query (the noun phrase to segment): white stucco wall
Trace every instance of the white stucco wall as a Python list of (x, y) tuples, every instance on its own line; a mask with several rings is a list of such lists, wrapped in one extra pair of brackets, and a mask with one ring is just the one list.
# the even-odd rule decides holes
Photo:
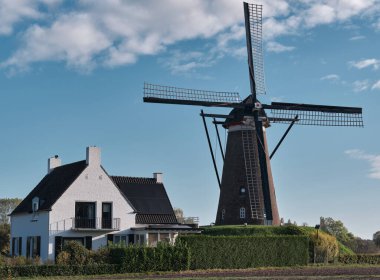
[[(11, 218), (11, 237), (22, 237), (22, 255), (26, 256), (27, 237), (32, 236), (41, 236), (41, 259), (46, 260), (48, 256), (48, 250), (49, 230), (48, 232), (49, 224), (49, 212), (39, 212), (36, 214), (28, 213), (24, 214), (12, 215)], [(12, 243), (10, 247), (12, 249)]]
[(86, 236), (93, 236), (92, 246), (94, 250), (107, 244), (106, 234), (115, 233), (119, 231), (110, 231), (106, 232), (102, 231), (75, 231), (71, 230), (72, 222), (71, 218), (75, 217), (75, 202), (96, 202), (96, 217), (101, 219), (102, 213), (102, 202), (112, 202), (112, 218), (120, 218), (120, 231), (128, 233), (130, 228), (135, 226), (135, 216), (134, 211), (122, 194), (112, 181), (100, 166), (94, 160), (95, 164), (90, 164), (74, 182), (70, 187), (58, 200), (53, 206), (50, 214), (49, 239), (49, 259), (54, 259), (54, 240), (55, 236), (71, 237)]

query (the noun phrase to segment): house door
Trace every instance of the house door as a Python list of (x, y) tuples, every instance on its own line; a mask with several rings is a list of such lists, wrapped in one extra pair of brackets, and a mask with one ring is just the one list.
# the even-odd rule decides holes
[(93, 202), (76, 202), (75, 221), (75, 227), (78, 228), (94, 228), (96, 227), (95, 216), (95, 203)]
[(111, 229), (112, 227), (112, 203), (102, 203), (102, 228), (107, 229)]

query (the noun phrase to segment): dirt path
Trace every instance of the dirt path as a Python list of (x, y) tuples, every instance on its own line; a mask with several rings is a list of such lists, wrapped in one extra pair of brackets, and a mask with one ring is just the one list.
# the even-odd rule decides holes
[(181, 272), (149, 274), (129, 275), (116, 275), (103, 277), (101, 276), (96, 276), (87, 279), (100, 279), (98, 280), (113, 279), (174, 279), (179, 278), (196, 279), (209, 278), (232, 279), (236, 278), (249, 279), (280, 279), (284, 280), (297, 279), (380, 279), (380, 266), (370, 266), (366, 267), (310, 267), (275, 269), (253, 269), (229, 270), (190, 271)]

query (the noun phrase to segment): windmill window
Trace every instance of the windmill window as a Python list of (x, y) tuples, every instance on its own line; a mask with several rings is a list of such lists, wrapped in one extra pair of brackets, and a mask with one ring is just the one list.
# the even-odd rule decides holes
[(243, 185), (241, 188), (240, 186), (240, 195), (245, 195), (246, 193), (246, 189)]
[(240, 218), (243, 219), (244, 219), (246, 215), (245, 211), (246, 212), (245, 208), (243, 207), (241, 207), (240, 210)]
[(225, 209), (223, 209), (221, 213), (221, 219), (224, 220), (225, 218)]

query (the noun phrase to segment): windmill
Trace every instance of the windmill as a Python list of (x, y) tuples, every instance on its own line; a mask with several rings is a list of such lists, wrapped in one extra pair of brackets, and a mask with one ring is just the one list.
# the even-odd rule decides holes
[[(280, 221), (271, 169), (270, 160), (294, 124), (301, 125), (332, 126), (346, 126), (363, 127), (362, 108), (335, 106), (274, 102), (270, 104), (262, 104), (257, 98), (257, 94), (265, 94), (262, 46), (262, 5), (244, 3), (244, 11), (250, 87), (250, 93), (243, 101), (237, 92), (220, 92), (182, 88), (144, 83), (144, 102), (232, 108), (229, 115), (201, 113), (220, 190), (219, 201), (215, 224), (241, 224), (278, 225)], [(224, 155), (217, 129), (217, 133), (224, 162), (222, 178), (220, 179), (212, 149), (205, 118), (207, 117), (213, 118), (216, 127), (221, 124), (228, 132), (227, 143)], [(266, 129), (273, 123), (282, 123), (290, 125), (270, 156), (266, 136)]]

